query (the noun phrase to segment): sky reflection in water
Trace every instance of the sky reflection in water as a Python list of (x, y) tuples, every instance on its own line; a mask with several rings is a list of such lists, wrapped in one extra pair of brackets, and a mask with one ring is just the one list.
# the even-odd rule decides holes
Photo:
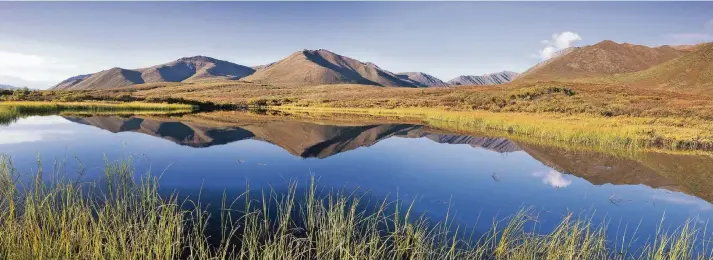
[[(706, 156), (646, 155), (637, 160), (594, 153), (573, 152), (555, 148), (519, 143), (504, 139), (449, 134), (418, 125), (400, 124), (361, 124), (330, 125), (292, 120), (248, 120), (234, 124), (213, 124), (168, 118), (74, 117), (49, 116), (26, 118), (0, 128), (0, 152), (10, 155), (22, 173), (38, 168), (35, 162), (39, 154), (46, 168), (55, 160), (67, 160), (66, 171), (73, 172), (79, 165), (75, 158), (80, 158), (87, 171), (86, 179), (101, 175), (105, 157), (116, 160), (132, 154), (139, 174), (150, 170), (155, 174), (163, 174), (160, 185), (164, 191), (178, 190), (183, 194), (196, 194), (200, 189), (207, 200), (218, 199), (225, 190), (230, 194), (240, 194), (248, 182), (254, 191), (270, 187), (283, 191), (291, 179), (304, 183), (314, 175), (322, 187), (351, 190), (358, 188), (377, 198), (389, 196), (407, 201), (415, 200), (417, 210), (437, 219), (443, 217), (450, 206), (460, 224), (471, 225), (480, 218), (478, 225), (483, 228), (489, 227), (493, 218), (507, 216), (524, 207), (533, 207), (543, 228), (551, 227), (569, 212), (584, 214), (600, 221), (606, 216), (615, 228), (620, 221), (635, 226), (641, 223), (638, 233), (651, 234), (665, 213), (667, 223), (677, 224), (689, 218), (701, 222), (708, 220), (713, 214), (707, 187), (711, 185), (705, 171), (713, 162)], [(677, 170), (686, 172), (671, 176)]]

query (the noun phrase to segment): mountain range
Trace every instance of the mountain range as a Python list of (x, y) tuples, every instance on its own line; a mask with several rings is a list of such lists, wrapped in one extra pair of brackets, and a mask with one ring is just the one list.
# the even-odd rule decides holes
[(203, 79), (239, 79), (254, 73), (255, 69), (225, 61), (203, 56), (195, 56), (183, 58), (167, 63), (139, 69), (126, 69), (117, 67), (91, 74), (75, 76), (61, 82), (52, 88), (56, 90), (69, 90), (102, 89), (115, 88), (128, 86), (145, 83), (162, 82), (188, 82)]
[(481, 76), (460, 76), (456, 78), (449, 81), (448, 84), (453, 85), (490, 85), (503, 84), (511, 81), (518, 77), (519, 73), (514, 72), (510, 71), (503, 71), (496, 73), (488, 74)]
[(510, 71), (505, 71), (479, 76), (463, 75), (446, 82), (424, 72), (413, 72), (393, 73), (370, 62), (364, 62), (323, 49), (298, 51), (281, 60), (263, 65), (250, 67), (203, 56), (186, 57), (167, 63), (139, 69), (114, 68), (91, 74), (79, 75), (60, 82), (52, 89), (63, 90), (101, 89), (123, 87), (152, 82), (189, 82), (205, 79), (223, 79), (274, 85), (296, 86), (342, 84), (361, 84), (378, 86), (420, 88), (425, 87), (445, 87), (467, 85), (488, 85), (503, 84), (513, 81), (523, 82), (530, 81), (567, 81), (583, 79), (599, 79), (603, 82), (614, 83), (652, 84), (660, 86), (708, 86), (713, 84), (710, 54), (713, 43), (693, 45), (651, 47), (626, 43), (618, 43), (606, 40), (590, 46), (566, 48), (555, 53), (552, 58), (537, 64), (521, 74)]
[[(67, 79), (55, 85), (52, 89), (59, 90), (76, 90), (117, 88), (146, 83), (161, 82), (188, 82), (203, 79), (216, 79), (239, 80), (265, 84), (297, 86), (302, 85), (349, 84), (359, 84), (394, 87), (446, 87), (456, 85), (479, 85), (502, 84), (510, 81), (518, 74), (513, 72), (503, 72), (490, 74), (482, 76), (462, 76), (452, 80), (456, 83), (448, 83), (433, 76), (422, 72), (415, 72), (393, 73), (370, 62), (364, 62), (323, 49), (298, 51), (281, 60), (268, 64), (250, 67), (208, 57), (200, 56), (181, 58), (175, 61), (146, 68), (133, 69), (113, 68), (95, 73), (75, 76)], [(461, 78), (471, 79), (465, 83)]]

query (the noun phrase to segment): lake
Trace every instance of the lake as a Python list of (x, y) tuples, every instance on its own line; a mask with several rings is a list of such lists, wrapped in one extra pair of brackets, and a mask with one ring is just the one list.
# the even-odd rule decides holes
[(246, 189), (284, 191), (292, 180), (307, 184), (313, 176), (321, 188), (351, 191), (358, 189), (373, 197), (414, 201), (416, 211), (437, 220), (455, 214), (456, 223), (485, 230), (491, 226), (493, 219), (501, 219), (528, 207), (542, 230), (550, 229), (569, 213), (609, 223), (610, 233), (636, 230), (645, 239), (654, 235), (663, 218), (664, 227), (674, 228), (688, 220), (704, 225), (713, 215), (713, 179), (710, 174), (713, 160), (709, 155), (654, 153), (656, 152), (616, 153), (581, 150), (495, 137), (458, 134), (410, 122), (371, 119), (362, 121), (254, 115), (238, 112), (222, 112), (167, 116), (36, 116), (23, 118), (0, 127), (0, 151), (12, 157), (16, 168), (23, 172), (36, 171), (38, 156), (46, 170), (57, 162), (64, 162), (64, 171), (70, 174), (84, 170), (81, 178), (99, 178), (103, 175), (104, 158), (111, 160), (133, 157), (137, 176), (148, 171), (160, 176), (161, 190), (168, 194), (175, 191), (187, 196), (201, 195), (201, 199), (218, 205), (223, 194), (240, 194)]

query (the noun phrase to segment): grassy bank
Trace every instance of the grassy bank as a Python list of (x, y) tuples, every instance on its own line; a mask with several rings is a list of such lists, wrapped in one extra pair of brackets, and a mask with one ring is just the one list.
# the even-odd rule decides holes
[(678, 150), (713, 150), (713, 125), (708, 120), (688, 118), (655, 118), (619, 116), (615, 117), (607, 117), (583, 114), (575, 115), (552, 113), (500, 113), (485, 111), (450, 111), (439, 109), (367, 109), (345, 108), (312, 108), (281, 106), (272, 109), (290, 111), (378, 115), (407, 117), (420, 119), (430, 126), (458, 132), (499, 132), (505, 136), (518, 136), (539, 142), (558, 142), (607, 149), (640, 149), (644, 148)]
[(75, 110), (76, 111), (95, 111), (99, 112), (106, 111), (135, 111), (156, 110), (160, 111), (183, 110), (193, 110), (197, 108), (193, 105), (179, 104), (157, 103), (129, 102), (42, 102), (20, 101), (18, 102), (4, 102), (0, 103), (0, 107), (4, 109), (13, 109), (19, 112), (34, 112), (57, 111)]
[(119, 114), (125, 114), (129, 113), (134, 114), (157, 113), (186, 113), (194, 111), (197, 107), (192, 105), (178, 104), (152, 103), (142, 103), (138, 102), (120, 103), (94, 102), (35, 102), (22, 101), (18, 102), (0, 102), (0, 125), (7, 124), (15, 121), (20, 118), (36, 115), (50, 115), (63, 113), (84, 114), (104, 114), (108, 113)]
[[(219, 213), (213, 215), (198, 201), (180, 202), (176, 196), (163, 197), (159, 195), (157, 179), (148, 174), (135, 181), (131, 160), (107, 161), (104, 178), (99, 182), (79, 182), (61, 178), (61, 174), (39, 171), (22, 183), (18, 183), (17, 173), (8, 157), (2, 156), (0, 160), (0, 227), (3, 231), (0, 241), (0, 258), (5, 259), (324, 259), (707, 259), (711, 256), (705, 240), (700, 240), (703, 231), (687, 223), (674, 230), (659, 229), (656, 235), (641, 249), (629, 251), (628, 244), (636, 238), (636, 233), (612, 240), (607, 237), (605, 224), (592, 223), (591, 219), (566, 216), (554, 230), (542, 233), (527, 227), (537, 223), (527, 210), (493, 223), (493, 229), (481, 235), (467, 233), (453, 224), (452, 219), (432, 220), (414, 215), (411, 211), (412, 204), (384, 201), (365, 208), (365, 198), (338, 192), (319, 196), (313, 181), (303, 194), (297, 194), (297, 183), (292, 184), (284, 194), (268, 190), (256, 197), (246, 193), (234, 199), (224, 199)], [(212, 219), (219, 219), (220, 227), (209, 227)], [(48, 175), (54, 176), (49, 184), (40, 180)], [(237, 209), (231, 207), (238, 202), (244, 202), (244, 207)]]

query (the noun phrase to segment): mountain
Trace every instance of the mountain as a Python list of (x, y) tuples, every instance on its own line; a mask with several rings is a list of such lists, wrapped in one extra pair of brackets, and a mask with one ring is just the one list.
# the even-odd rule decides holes
[(261, 70), (270, 66), (276, 63), (277, 62), (273, 62), (271, 63), (266, 64), (262, 65), (253, 66), (249, 67), (253, 69), (256, 71)]
[(75, 90), (98, 89), (103, 89), (123, 87), (138, 84), (144, 83), (144, 81), (141, 77), (141, 73), (137, 71), (120, 68), (111, 68), (113, 69), (106, 70), (92, 74), (88, 77), (83, 79), (75, 80), (74, 84), (59, 84), (52, 89), (57, 90)]
[(17, 88), (19, 87), (15, 87), (10, 85), (0, 84), (0, 89), (9, 90), (19, 89)]
[(673, 59), (683, 56), (686, 52), (667, 46), (655, 47), (655, 48), (639, 45), (624, 43), (619, 44), (608, 40), (592, 45), (578, 48), (573, 50), (569, 50), (566, 54), (552, 58), (543, 64), (538, 64), (521, 75), (518, 80), (542, 80), (565, 79), (611, 75), (619, 73), (623, 73), (640, 71)]
[(351, 83), (383, 86), (406, 87), (418, 87), (415, 83), (404, 79), (371, 63), (366, 63), (347, 57), (323, 49), (317, 50), (306, 50), (295, 52), (286, 58), (258, 71), (244, 79), (248, 81), (261, 82), (273, 84), (308, 85), (333, 84)]
[(515, 72), (509, 71), (503, 71), (496, 73), (488, 74), (481, 76), (476, 76), (468, 75), (460, 76), (448, 81), (448, 84), (453, 85), (488, 85), (503, 84), (512, 81), (520, 74)]
[(91, 76), (93, 74), (84, 74), (82, 75), (74, 76), (67, 79), (59, 83), (50, 89), (65, 89), (77, 84), (83, 80)]
[(422, 72), (403, 72), (395, 74), (402, 79), (407, 80), (413, 82), (420, 87), (449, 87), (449, 84), (433, 76)]
[(690, 52), (679, 58), (671, 60), (643, 71), (620, 75), (613, 79), (618, 83), (633, 83), (637, 85), (683, 88), (690, 90), (713, 90), (713, 43), (708, 43), (696, 47), (694, 51)]
[(535, 65), (527, 71), (523, 73), (523, 75), (527, 74), (530, 70), (531, 71), (535, 70), (552, 62), (557, 60), (557, 58), (565, 55), (577, 50), (581, 48), (582, 47), (569, 47), (555, 52), (550, 58)]
[(186, 82), (194, 80), (215, 78), (220, 79), (239, 79), (254, 73), (255, 69), (225, 61), (203, 56), (195, 56), (182, 58), (175, 61), (146, 68), (136, 69), (131, 70), (120, 68), (114, 68), (96, 73), (72, 77), (59, 83), (51, 89), (64, 90), (105, 89), (122, 87), (145, 83), (160, 82)]
[(138, 69), (144, 81), (148, 83), (155, 82), (180, 82), (198, 79), (212, 78), (229, 79), (239, 79), (254, 73), (254, 69), (244, 66), (204, 56), (195, 56), (182, 58), (175, 61), (142, 69)]

